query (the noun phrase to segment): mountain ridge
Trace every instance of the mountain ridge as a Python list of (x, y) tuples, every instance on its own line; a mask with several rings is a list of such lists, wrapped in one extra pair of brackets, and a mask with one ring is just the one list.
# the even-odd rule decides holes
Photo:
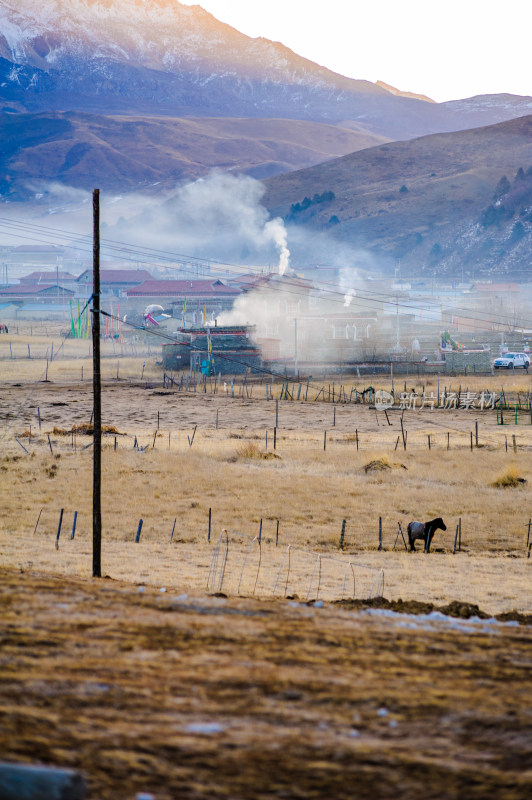
[(36, 112), (46, 110), (88, 110), (98, 113), (162, 114), (168, 116), (213, 116), (302, 119), (364, 128), (369, 132), (390, 139), (406, 139), (443, 130), (457, 130), (479, 124), (474, 110), (481, 105), (484, 125), (531, 111), (532, 98), (517, 98), (498, 103), (492, 98), (489, 110), (484, 102), (462, 100), (459, 105), (430, 103), (425, 100), (393, 92), (369, 81), (349, 79), (303, 58), (280, 43), (260, 37), (253, 39), (221, 22), (200, 7), (161, 0), (148, 4), (135, 0), (42, 0), (0, 0), (0, 101), (11, 108)]
[(46, 191), (46, 183), (59, 182), (89, 192), (95, 181), (104, 190), (119, 193), (150, 189), (155, 182), (160, 190), (174, 188), (179, 182), (198, 179), (214, 168), (239, 172), (259, 179), (324, 161), (377, 143), (381, 138), (321, 123), (306, 121), (236, 119), (152, 117), (89, 114), (84, 111), (7, 114), (0, 116), (0, 137), (2, 141), (0, 195), (9, 200), (28, 200)]

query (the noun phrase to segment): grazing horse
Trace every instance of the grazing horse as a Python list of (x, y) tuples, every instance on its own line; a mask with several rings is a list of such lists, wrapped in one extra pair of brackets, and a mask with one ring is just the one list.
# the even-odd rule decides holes
[(430, 550), (430, 545), (435, 532), (437, 529), (446, 530), (446, 526), (441, 518), (437, 518), (424, 523), (416, 521), (410, 522), (407, 527), (408, 538), (411, 551), (415, 551), (415, 539), (422, 539), (425, 543), (425, 548), (428, 553)]

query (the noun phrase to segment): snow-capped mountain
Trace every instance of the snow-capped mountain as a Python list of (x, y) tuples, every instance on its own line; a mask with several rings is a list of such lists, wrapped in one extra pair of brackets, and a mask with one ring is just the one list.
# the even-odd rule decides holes
[[(0, 0), (0, 103), (17, 110), (79, 110), (106, 113), (127, 112), (201, 116), (293, 118), (335, 123), (394, 139), (403, 139), (431, 132), (455, 130), (479, 123), (470, 116), (479, 103), (464, 101), (459, 105), (430, 103), (420, 99), (403, 97), (371, 82), (347, 79), (296, 55), (282, 44), (261, 38), (252, 39), (217, 20), (199, 6), (185, 6), (173, 0)], [(493, 103), (484, 124), (503, 120), (521, 113), (522, 98), (516, 98), (513, 106)]]
[(299, 57), (283, 45), (263, 39), (252, 39), (221, 23), (198, 6), (190, 7), (166, 0), (45, 0), (0, 0), (0, 55), (4, 60), (4, 89), (26, 90), (26, 107), (42, 108), (38, 95), (44, 91), (54, 107), (62, 101), (54, 95), (60, 92), (66, 104), (75, 102), (75, 96), (88, 95), (95, 111), (95, 98), (99, 98), (100, 110), (106, 110), (115, 103), (118, 107), (137, 106), (141, 102), (182, 113), (260, 116), (283, 116), (325, 119), (331, 115), (329, 104), (337, 104), (336, 116), (342, 117), (351, 110), (353, 95), (389, 99), (388, 93), (366, 81), (351, 81)]

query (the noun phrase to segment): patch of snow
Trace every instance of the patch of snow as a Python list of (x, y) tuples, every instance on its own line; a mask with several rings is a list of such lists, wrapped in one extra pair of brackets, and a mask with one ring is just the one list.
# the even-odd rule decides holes
[(468, 633), (485, 632), (495, 632), (503, 626), (518, 625), (516, 621), (503, 622), (494, 618), (484, 619), (473, 617), (466, 619), (451, 617), (438, 611), (434, 611), (428, 614), (413, 615), (396, 612), (388, 609), (365, 609), (362, 613), (391, 620), (400, 626), (412, 629), (433, 629), (443, 626)]
[(193, 723), (186, 726), (185, 731), (189, 733), (194, 733), (207, 735), (211, 735), (223, 732), (224, 728), (223, 726), (217, 723)]

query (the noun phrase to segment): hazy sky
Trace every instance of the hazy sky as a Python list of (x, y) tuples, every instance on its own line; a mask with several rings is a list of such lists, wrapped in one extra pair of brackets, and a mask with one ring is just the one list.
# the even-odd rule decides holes
[(529, 55), (531, 45), (532, 1), (525, 0), (362, 0), (239, 0), (179, 0), (186, 5), (200, 5), (220, 20), (253, 37), (261, 36), (281, 42), (299, 54), (348, 77), (373, 81), (382, 80), (403, 90), (426, 94), (439, 102), (481, 94), (502, 93), (532, 95), (532, 72)]

